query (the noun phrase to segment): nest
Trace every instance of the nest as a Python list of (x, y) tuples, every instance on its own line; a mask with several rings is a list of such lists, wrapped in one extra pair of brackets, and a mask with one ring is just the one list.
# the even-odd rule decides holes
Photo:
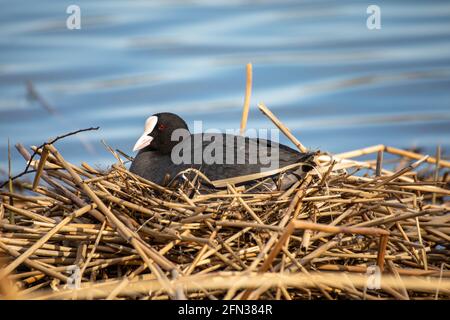
[[(113, 152), (118, 161), (109, 171), (101, 172), (84, 163), (80, 167), (67, 162), (52, 143), (33, 150), (41, 159), (37, 161), (22, 147), (17, 148), (36, 172), (33, 184), (17, 180), (1, 190), (0, 217), (0, 295), (4, 298), (39, 299), (314, 299), (448, 299), (450, 295), (449, 249), (450, 229), (448, 174), (449, 162), (412, 152), (380, 145), (333, 156), (319, 153), (315, 157), (316, 166), (287, 190), (262, 190), (254, 187), (264, 183), (265, 178), (252, 177), (255, 183), (241, 187), (232, 180), (222, 181), (219, 189), (203, 188), (206, 178), (199, 173), (185, 176), (181, 183), (170, 187), (163, 187), (134, 175), (127, 170), (120, 155)], [(363, 155), (370, 159), (365, 161), (353, 160)]]

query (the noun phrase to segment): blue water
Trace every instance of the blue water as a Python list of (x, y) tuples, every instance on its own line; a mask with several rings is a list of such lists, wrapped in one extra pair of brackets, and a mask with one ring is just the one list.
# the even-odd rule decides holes
[[(115, 161), (99, 141), (103, 139), (111, 146), (130, 153), (147, 117), (156, 112), (167, 111), (179, 113), (191, 126), (194, 120), (204, 120), (204, 128), (239, 128), (245, 85), (245, 65), (252, 61), (254, 72), (253, 93), (248, 127), (253, 128), (271, 128), (273, 124), (257, 110), (256, 103), (263, 102), (290, 128), (302, 143), (311, 148), (339, 152), (376, 144), (385, 144), (404, 148), (421, 147), (432, 152), (438, 143), (447, 151), (450, 146), (450, 1), (375, 1), (381, 8), (381, 30), (368, 30), (366, 26), (368, 1), (166, 1), (31, 1), (7, 0), (0, 3), (0, 169), (6, 170), (6, 149), (8, 136), (12, 144), (38, 145), (52, 137), (81, 128), (100, 126), (100, 130), (69, 138), (56, 145), (70, 162), (86, 161), (94, 166), (104, 167)], [(74, 3), (81, 7), (82, 30), (66, 29), (66, 7)], [(50, 113), (41, 104), (27, 96), (26, 81), (31, 81), (36, 90), (54, 112)], [(13, 171), (18, 172), (25, 166), (22, 158), (13, 150)]]

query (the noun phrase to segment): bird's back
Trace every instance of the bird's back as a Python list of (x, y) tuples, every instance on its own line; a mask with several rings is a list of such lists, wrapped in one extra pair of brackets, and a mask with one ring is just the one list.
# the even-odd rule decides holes
[(204, 133), (192, 135), (175, 146), (171, 155), (161, 155), (157, 151), (145, 150), (138, 153), (130, 168), (131, 171), (147, 179), (161, 184), (168, 173), (172, 179), (179, 172), (190, 168), (194, 168), (199, 170), (203, 173), (212, 181), (253, 174), (284, 167), (295, 163), (307, 161), (311, 158), (311, 154), (305, 154), (283, 145), (264, 139), (252, 138), (220, 133)]

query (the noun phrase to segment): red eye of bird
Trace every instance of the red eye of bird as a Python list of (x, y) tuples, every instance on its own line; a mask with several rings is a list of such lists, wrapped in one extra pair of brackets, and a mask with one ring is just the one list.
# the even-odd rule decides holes
[(167, 127), (165, 125), (161, 124), (159, 124), (158, 127), (159, 130), (161, 131), (165, 129)]

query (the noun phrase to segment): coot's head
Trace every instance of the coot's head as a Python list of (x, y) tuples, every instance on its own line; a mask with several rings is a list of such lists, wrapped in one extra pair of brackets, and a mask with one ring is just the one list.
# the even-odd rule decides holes
[(175, 130), (180, 129), (184, 130), (183, 132), (189, 133), (187, 123), (177, 115), (172, 113), (158, 113), (151, 116), (146, 120), (143, 133), (134, 146), (133, 151), (136, 151), (145, 149), (158, 151), (163, 154), (169, 154), (173, 147), (180, 141), (172, 141), (172, 134)]

